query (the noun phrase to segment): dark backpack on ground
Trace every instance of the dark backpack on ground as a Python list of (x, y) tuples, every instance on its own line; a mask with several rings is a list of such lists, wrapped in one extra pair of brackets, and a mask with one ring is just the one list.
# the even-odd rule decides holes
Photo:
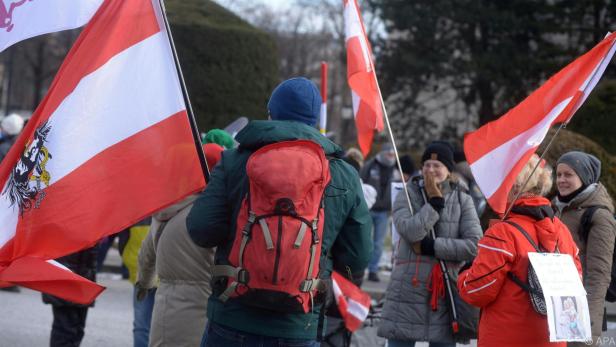
[[(608, 209), (604, 206), (589, 206), (584, 212), (581, 219), (581, 229), (580, 229), (582, 238), (587, 242), (590, 231), (592, 224), (592, 219), (596, 210), (601, 209)], [(612, 257), (612, 264), (610, 285), (609, 286), (606, 295), (605, 300), (609, 302), (616, 302), (616, 244), (615, 247), (615, 251)]]
[[(542, 315), (547, 315), (547, 308), (542, 288), (532, 264), (529, 262), (527, 278), (527, 282), (523, 281), (511, 272), (507, 273), (509, 278), (529, 294), (530, 300), (533, 307), (536, 312)], [(538, 253), (546, 253), (547, 251), (540, 249), (528, 233), (519, 225), (511, 221), (507, 221), (505, 222), (513, 226), (522, 233), (529, 242)]]
[(218, 297), (223, 302), (233, 298), (246, 305), (270, 311), (289, 313), (308, 313), (314, 309), (315, 301), (322, 301), (327, 285), (320, 277), (320, 261), (324, 224), (324, 191), (330, 180), (329, 163), (321, 147), (314, 142), (303, 140), (274, 143), (263, 147), (251, 154), (246, 165), (246, 170), (249, 186), (237, 217), (237, 229), (227, 265), (215, 265), (214, 276), (226, 278), (226, 288)]

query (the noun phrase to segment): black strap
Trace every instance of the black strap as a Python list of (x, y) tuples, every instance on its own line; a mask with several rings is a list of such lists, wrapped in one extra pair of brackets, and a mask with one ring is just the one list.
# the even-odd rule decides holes
[(524, 291), (533, 293), (537, 295), (541, 295), (542, 293), (533, 288), (532, 288), (526, 283), (519, 278), (514, 274), (512, 272), (508, 272), (508, 278), (510, 279), (517, 285), (524, 290)]
[(537, 252), (541, 253), (543, 252), (537, 245), (532, 238), (521, 226), (514, 222), (509, 220), (506, 220), (505, 222), (513, 226), (521, 232), (533, 247)]
[[(539, 248), (534, 241), (530, 236), (521, 226), (514, 222), (507, 220), (505, 222), (513, 226), (520, 231), (534, 248), (537, 252), (541, 252)], [(532, 290), (527, 283), (524, 282), (511, 272), (508, 272), (508, 277), (516, 284), (526, 292), (531, 292)]]
[(607, 210), (607, 207), (600, 205), (594, 205), (586, 208), (581, 218), (581, 234), (583, 239), (587, 242), (592, 224), (592, 219), (597, 209), (603, 208)]

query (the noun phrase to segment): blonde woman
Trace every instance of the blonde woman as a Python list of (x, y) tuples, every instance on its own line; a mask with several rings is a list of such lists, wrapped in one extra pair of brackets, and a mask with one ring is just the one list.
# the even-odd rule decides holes
[[(526, 283), (529, 265), (528, 252), (536, 252), (535, 246), (552, 253), (557, 249), (561, 253), (571, 255), (581, 273), (577, 247), (565, 225), (555, 216), (549, 200), (544, 197), (552, 187), (552, 169), (542, 164), (533, 172), (540, 159), (534, 154), (517, 177), (509, 196), (509, 204), (513, 203), (513, 207), (506, 221), (497, 223), (490, 227), (478, 244), (478, 255), (469, 269), (461, 273), (458, 279), (458, 287), (462, 298), (469, 303), (482, 308), (479, 328), (478, 347), (498, 347), (566, 347), (566, 342), (550, 343), (547, 318), (534, 310), (528, 292), (511, 277)], [(532, 239), (534, 246), (527, 238)]]

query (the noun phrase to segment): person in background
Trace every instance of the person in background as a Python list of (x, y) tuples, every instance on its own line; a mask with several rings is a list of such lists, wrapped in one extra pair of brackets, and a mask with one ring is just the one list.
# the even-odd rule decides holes
[[(361, 170), (361, 165), (363, 165), (363, 156), (360, 151), (354, 148), (350, 148), (345, 156), (344, 160), (357, 170), (358, 174)], [(363, 182), (360, 177), (360, 179), (362, 186), (362, 191), (367, 205), (369, 209), (373, 206), (376, 201), (377, 194), (376, 189), (372, 186)]]
[[(387, 338), (389, 347), (413, 347), (417, 341), (428, 341), (431, 347), (455, 347), (451, 325), (449, 305), (444, 295), (439, 295), (437, 288), (443, 286), (443, 278), (440, 274), (439, 260), (447, 261), (450, 278), (455, 281), (459, 269), (476, 255), (477, 243), (481, 236), (482, 232), (471, 198), (450, 176), (454, 166), (453, 157), (453, 150), (450, 144), (437, 140), (428, 145), (422, 157), (422, 175), (406, 182), (414, 212), (410, 211), (405, 193), (399, 193), (394, 203), (393, 220), (400, 238), (390, 282), (386, 292), (381, 324), (378, 329), (378, 335)], [(435, 231), (436, 239), (431, 236), (431, 229)]]
[(24, 125), (24, 119), (20, 116), (16, 114), (11, 114), (0, 121), (0, 163), (2, 162), (4, 158), (8, 153), (13, 144), (22, 130)]
[(204, 144), (211, 143), (220, 145), (226, 149), (230, 149), (235, 148), (236, 144), (235, 140), (229, 133), (224, 130), (220, 129), (212, 129), (206, 133), (203, 137), (202, 142)]
[(354, 147), (352, 147), (347, 150), (345, 154), (345, 158), (353, 159), (353, 160), (359, 164), (360, 169), (363, 168), (363, 167), (365, 163), (365, 159), (361, 151)]
[(411, 178), (421, 173), (416, 169), (416, 168), (415, 164), (411, 156), (407, 154), (406, 154), (400, 157), (400, 163), (402, 170), (403, 176), (403, 180), (404, 182), (408, 182)]
[(370, 212), (373, 223), (373, 244), (372, 257), (368, 267), (368, 281), (380, 282), (378, 274), (380, 261), (382, 254), (384, 242), (388, 227), (389, 219), (391, 211), (391, 182), (399, 178), (399, 174), (396, 168), (396, 161), (394, 149), (391, 144), (385, 143), (376, 157), (366, 163), (362, 170), (361, 175), (362, 181), (376, 188), (377, 194), (376, 202), (372, 207)]
[[(605, 187), (599, 181), (601, 173), (601, 162), (595, 156), (579, 151), (572, 151), (561, 156), (557, 161), (556, 174), (557, 179), (556, 184), (558, 193), (552, 202), (558, 216), (568, 228), (580, 251), (580, 256), (584, 275), (583, 280), (586, 291), (590, 314), (592, 335), (596, 345), (601, 345), (599, 339), (602, 333), (602, 328), (606, 325), (605, 306), (606, 293), (612, 278), (612, 264), (616, 231), (616, 220), (614, 216), (614, 204)], [(570, 347), (588, 345), (583, 343), (569, 343)]]
[[(85, 328), (88, 308), (95, 304), (84, 305), (71, 302), (49, 294), (42, 294), (43, 302), (52, 306), (53, 320), (50, 338), (50, 347), (75, 347), (80, 345), (85, 333)], [(95, 282), (96, 280), (96, 247), (92, 247), (63, 257), (55, 260), (65, 266), (70, 270), (78, 275)]]
[(476, 209), (477, 215), (481, 218), (487, 207), (487, 202), (484, 196), (476, 182), (472, 173), (470, 167), (462, 150), (458, 150), (454, 152), (455, 167), (453, 173), (460, 182), (468, 187), (469, 194), (472, 198)]
[(534, 154), (518, 175), (508, 197), (508, 204), (514, 204), (506, 219), (491, 226), (480, 241), (477, 256), (468, 270), (461, 272), (458, 278), (457, 284), (461, 298), (468, 303), (481, 308), (481, 313), (478, 332), (478, 347), (518, 347), (522, 346), (543, 347), (566, 347), (566, 342), (550, 343), (547, 317), (535, 311), (528, 291), (513, 280), (513, 275), (520, 281), (527, 282), (530, 261), (528, 257), (528, 252), (537, 252), (526, 235), (533, 240), (534, 244), (551, 253), (556, 252), (571, 255), (581, 276), (581, 268), (577, 248), (567, 228), (555, 215), (549, 201), (545, 197), (552, 187), (552, 170), (548, 167), (537, 166), (539, 158)]
[[(144, 290), (157, 286), (150, 330), (149, 347), (176, 346), (198, 346), (201, 341), (206, 320), (207, 300), (211, 293), (210, 283), (212, 272), (214, 249), (198, 247), (191, 239), (186, 229), (186, 218), (198, 195), (194, 194), (181, 201), (153, 215), (152, 225), (139, 253), (139, 270), (137, 287)], [(208, 143), (203, 146), (208, 166), (213, 170), (219, 160), (224, 148), (216, 144)]]
[[(109, 250), (113, 245), (116, 239), (118, 240), (118, 252), (121, 257), (129, 237), (129, 233), (128, 228), (117, 233), (104, 237), (98, 242), (97, 247), (97, 260), (96, 271), (102, 275), (103, 266)], [(127, 279), (129, 278), (129, 274), (128, 270), (122, 262), (121, 268), (122, 278)]]
[[(133, 284), (133, 339), (134, 347), (147, 347), (149, 343), (149, 333), (156, 288), (140, 290), (136, 285), (138, 266), (137, 261), (139, 251), (148, 232), (152, 219), (148, 217), (125, 231), (128, 233), (128, 239), (122, 253), (123, 264), (127, 268), (129, 276), (128, 281)], [(139, 296), (140, 300), (136, 300)]]

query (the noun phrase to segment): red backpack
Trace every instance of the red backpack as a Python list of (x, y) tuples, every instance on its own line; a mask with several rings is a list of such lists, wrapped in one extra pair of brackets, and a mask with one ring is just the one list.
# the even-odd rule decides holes
[(224, 302), (230, 298), (236, 298), (246, 305), (274, 311), (292, 313), (308, 313), (313, 309), (316, 292), (323, 289), (324, 283), (318, 278), (324, 225), (324, 191), (330, 180), (329, 163), (320, 145), (306, 140), (280, 142), (262, 147), (251, 155), (245, 167), (249, 183), (248, 193), (242, 202), (237, 219), (237, 228), (233, 245), (228, 260), (230, 265), (218, 265), (214, 267), (214, 276), (227, 276), (227, 287), (218, 298)]

